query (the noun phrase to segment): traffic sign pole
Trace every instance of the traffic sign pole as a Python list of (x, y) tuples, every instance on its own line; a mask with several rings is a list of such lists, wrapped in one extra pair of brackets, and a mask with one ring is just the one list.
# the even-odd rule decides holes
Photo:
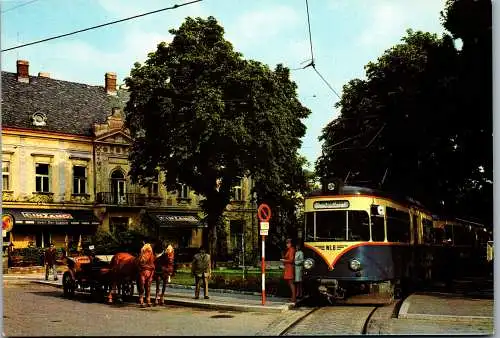
[(262, 305), (265, 305), (265, 298), (266, 300), (265, 291), (265, 237), (263, 234), (262, 239)]
[(257, 213), (260, 223), (260, 233), (262, 237), (262, 265), (261, 269), (262, 275), (262, 305), (265, 305), (265, 247), (265, 238), (268, 233), (269, 227), (269, 221), (271, 217), (271, 211), (270, 207), (266, 204), (261, 204), (258, 208)]

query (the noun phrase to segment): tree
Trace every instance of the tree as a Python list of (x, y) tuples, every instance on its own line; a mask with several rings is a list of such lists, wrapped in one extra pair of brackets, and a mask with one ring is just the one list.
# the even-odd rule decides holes
[(451, 120), (454, 109), (453, 100), (449, 100), (456, 80), (455, 65), (456, 56), (452, 41), (449, 37), (440, 38), (432, 34), (408, 30), (407, 36), (402, 39), (403, 43), (395, 46), (384, 53), (376, 63), (370, 62), (366, 67), (367, 80), (352, 79), (345, 87), (342, 98), (338, 105), (341, 109), (341, 116), (326, 126), (321, 137), (325, 142), (323, 146), (323, 154), (318, 161), (318, 171), (321, 176), (335, 176), (355, 182), (402, 192), (418, 198), (424, 198), (428, 195), (440, 198), (439, 191), (426, 182), (434, 176), (442, 177), (448, 173), (440, 173), (441, 168), (436, 165), (437, 152), (450, 150), (452, 146), (443, 135), (448, 135), (446, 121)]
[[(210, 252), (214, 255), (217, 238), (216, 228), (221, 225), (221, 217), (231, 197), (232, 188), (243, 177), (250, 177), (257, 182), (273, 180), (281, 184), (296, 169), (297, 151), (301, 144), (300, 138), (305, 135), (305, 127), (301, 121), (311, 113), (297, 100), (296, 85), (290, 79), (289, 70), (280, 64), (273, 70), (257, 61), (243, 59), (241, 54), (234, 51), (231, 43), (224, 39), (224, 30), (212, 16), (205, 20), (200, 18), (187, 18), (180, 28), (169, 30), (173, 37), (171, 44), (160, 43), (155, 52), (150, 53), (144, 65), (136, 63), (126, 81), (131, 96), (125, 109), (127, 125), (133, 138), (130, 156), (131, 164), (130, 175), (134, 181), (146, 186), (161, 171), (165, 173), (165, 185), (172, 191), (180, 184), (186, 184), (204, 198), (201, 202), (201, 206), (206, 215), (209, 231), (204, 234), (204, 243), (208, 243)], [(264, 183), (256, 183), (264, 185), (259, 191), (270, 191), (275, 186), (268, 186)]]
[(493, 149), (492, 70), (492, 4), (490, 0), (448, 0), (441, 15), (443, 25), (452, 35), (454, 39), (461, 39), (463, 48), (459, 52), (459, 62), (458, 69), (459, 83), (455, 97), (457, 101), (457, 144), (459, 148), (461, 166), (457, 168), (462, 174), (462, 181), (457, 183), (451, 190), (454, 197), (454, 208), (466, 214), (478, 217), (492, 225), (493, 207)]
[[(492, 207), (491, 58), (491, 2), (482, 0), (449, 0), (442, 15), (443, 23), (453, 36), (445, 34), (440, 38), (430, 33), (408, 31), (401, 43), (388, 50), (375, 62), (371, 62), (365, 67), (367, 80), (354, 79), (344, 86), (342, 98), (337, 107), (341, 108), (341, 116), (326, 126), (320, 139), (324, 140), (322, 156), (317, 160), (317, 170), (321, 177), (336, 176), (349, 181), (391, 190), (417, 198), (435, 210), (461, 216), (477, 217), (490, 224), (492, 218)], [(460, 38), (464, 41), (462, 51), (456, 50), (453, 38)]]

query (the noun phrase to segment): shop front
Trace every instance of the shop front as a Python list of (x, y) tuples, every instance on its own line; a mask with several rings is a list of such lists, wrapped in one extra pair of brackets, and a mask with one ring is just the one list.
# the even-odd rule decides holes
[(3, 221), (12, 221), (12, 227), (8, 234), (4, 234), (8, 241), (13, 243), (16, 249), (25, 248), (30, 246), (41, 247), (48, 247), (51, 242), (57, 247), (64, 247), (73, 241), (77, 241), (82, 237), (90, 236), (94, 234), (100, 223), (92, 210), (65, 210), (43, 209), (22, 209), (6, 208), (2, 210), (2, 217)]
[(203, 229), (208, 226), (201, 220), (196, 213), (154, 212), (147, 212), (150, 218), (156, 226), (158, 238), (167, 244), (171, 244), (177, 252), (176, 256), (178, 261), (189, 261), (192, 259), (192, 255), (197, 251), (202, 243)]

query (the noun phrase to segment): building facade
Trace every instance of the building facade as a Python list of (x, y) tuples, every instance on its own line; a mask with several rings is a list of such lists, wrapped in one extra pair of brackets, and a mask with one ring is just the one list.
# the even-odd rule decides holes
[[(146, 188), (131, 183), (128, 176), (129, 166), (128, 156), (131, 143), (130, 133), (124, 126), (124, 108), (129, 94), (116, 86), (116, 74), (105, 73), (104, 86), (95, 86), (51, 79), (48, 73), (41, 73), (37, 76), (29, 76), (29, 65), (27, 61), (17, 60), (17, 73), (2, 72), (2, 169), (3, 174), (2, 209), (4, 243), (13, 242), (17, 249), (31, 245), (44, 247), (53, 241), (59, 248), (69, 241), (93, 234), (99, 229), (114, 232), (146, 227), (153, 230), (157, 236), (179, 248), (196, 248), (201, 244), (203, 231), (207, 227), (202, 220), (203, 214), (199, 206), (200, 197), (184, 185), (173, 191), (167, 191), (160, 177)], [(227, 207), (225, 218), (228, 255), (235, 251), (251, 250), (257, 246), (258, 230), (255, 207), (250, 200), (251, 180), (245, 178), (234, 190), (233, 200)]]

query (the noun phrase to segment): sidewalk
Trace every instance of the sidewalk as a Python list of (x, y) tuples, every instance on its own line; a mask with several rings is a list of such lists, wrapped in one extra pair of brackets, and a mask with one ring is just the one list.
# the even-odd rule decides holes
[(481, 322), (493, 322), (494, 316), (494, 299), (489, 299), (465, 297), (460, 295), (444, 293), (432, 293), (419, 293), (413, 294), (404, 300), (399, 312), (398, 318), (413, 319), (420, 319), (442, 321)]
[[(266, 296), (265, 306), (261, 304), (261, 298), (260, 294), (251, 292), (241, 292), (230, 290), (209, 289), (209, 293), (210, 299), (203, 299), (203, 291), (201, 291), (199, 300), (194, 299), (194, 287), (181, 285), (168, 285), (165, 295), (165, 303), (167, 304), (214, 309), (230, 311), (280, 313), (291, 309), (295, 306), (287, 299), (274, 296)], [(62, 288), (62, 276), (60, 276), (58, 281), (50, 280), (46, 282), (44, 274), (27, 274), (25, 275), (3, 275), (4, 284), (10, 280), (25, 280), (34, 283), (49, 285), (60, 288)], [(156, 289), (156, 283), (152, 282), (151, 299), (154, 300)], [(137, 288), (134, 293), (137, 295)]]

